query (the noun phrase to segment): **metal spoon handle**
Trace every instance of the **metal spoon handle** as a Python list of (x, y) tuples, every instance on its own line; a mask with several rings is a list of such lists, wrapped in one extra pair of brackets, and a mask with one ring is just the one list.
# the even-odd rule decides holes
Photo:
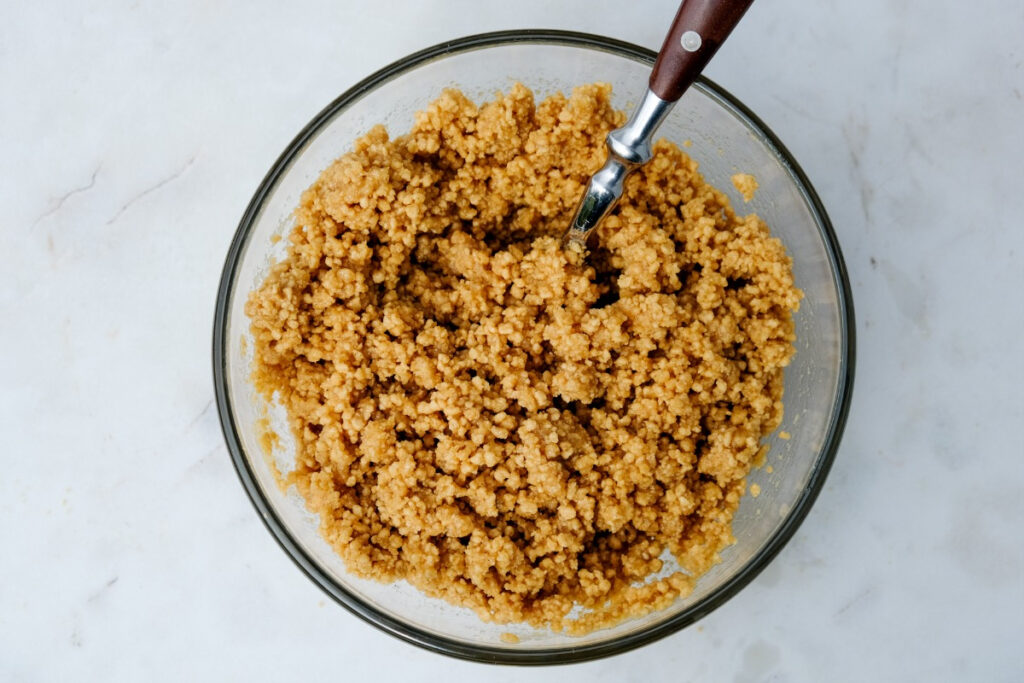
[(653, 68), (649, 82), (650, 90), (663, 100), (675, 103), (696, 79), (741, 19), (754, 0), (684, 0), (680, 6)]
[(754, 0), (683, 0), (656, 61), (643, 99), (624, 126), (609, 133), (606, 139), (609, 154), (605, 165), (591, 178), (587, 188), (580, 200), (568, 229), (563, 238), (563, 245), (575, 244), (585, 248), (587, 239), (597, 225), (612, 211), (622, 194), (624, 182), (629, 173), (648, 161), (652, 157), (651, 143), (656, 130), (688, 87), (693, 83)]
[(624, 126), (609, 133), (606, 138), (608, 156), (604, 166), (593, 175), (578, 203), (572, 220), (562, 240), (563, 247), (573, 244), (586, 249), (588, 238), (599, 223), (611, 213), (622, 194), (626, 177), (634, 170), (648, 161), (652, 157), (651, 141), (656, 130), (676, 102), (663, 101), (648, 88), (643, 99)]

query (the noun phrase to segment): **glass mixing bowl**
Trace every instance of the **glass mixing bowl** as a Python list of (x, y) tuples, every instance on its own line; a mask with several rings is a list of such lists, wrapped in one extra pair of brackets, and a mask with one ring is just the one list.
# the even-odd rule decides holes
[[(822, 487), (839, 442), (850, 399), (854, 364), (853, 313), (849, 284), (836, 239), (820, 201), (790, 154), (758, 118), (716, 84), (703, 79), (688, 91), (658, 133), (675, 142), (693, 141), (687, 152), (698, 160), (705, 179), (728, 194), (739, 212), (757, 211), (792, 255), (796, 283), (806, 295), (796, 316), (796, 353), (785, 374), (785, 417), (781, 427), (791, 438), (771, 437), (767, 466), (753, 472), (748, 480), (761, 486), (760, 497), (745, 496), (732, 524), (737, 543), (721, 552), (721, 562), (700, 579), (692, 594), (659, 611), (580, 637), (522, 626), (485, 624), (472, 612), (425, 596), (403, 582), (385, 584), (354, 578), (318, 532), (317, 521), (294, 490), (280, 490), (273, 469), (289, 470), (295, 453), (280, 407), (264, 404), (250, 384), (251, 343), (244, 306), (248, 293), (262, 281), (272, 260), (283, 255), (287, 240), (271, 241), (292, 229), (292, 213), (302, 193), (328, 165), (374, 124), (383, 123), (395, 135), (409, 130), (415, 114), (448, 87), (458, 87), (478, 102), (521, 81), (541, 97), (596, 80), (613, 84), (615, 106), (629, 110), (643, 93), (656, 54), (643, 48), (597, 36), (551, 31), (512, 31), (468, 37), (421, 51), (385, 68), (349, 89), (312, 119), (270, 169), (245, 212), (227, 256), (216, 304), (213, 353), (216, 399), (226, 441), (242, 483), (268, 529), (305, 574), (350, 612), (402, 639), (437, 652), (480, 661), (515, 663), (556, 663), (591, 659), (635, 648), (691, 624), (733, 596), (765, 567), (797, 529)], [(729, 179), (736, 172), (753, 173), (761, 186), (752, 202), (743, 204)], [(268, 420), (281, 442), (269, 455), (260, 443)]]

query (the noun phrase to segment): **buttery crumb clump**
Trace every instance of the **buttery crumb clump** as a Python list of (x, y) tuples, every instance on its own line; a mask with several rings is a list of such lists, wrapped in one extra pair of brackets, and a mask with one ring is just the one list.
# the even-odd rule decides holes
[(755, 176), (745, 173), (738, 173), (731, 176), (731, 181), (734, 186), (741, 194), (745, 203), (752, 201), (759, 186)]
[[(385, 581), (406, 580), (426, 593), (475, 610), (485, 620), (583, 632), (667, 606), (687, 592), (733, 539), (730, 529), (751, 466), (762, 453), (761, 439), (782, 420), (782, 373), (793, 352), (793, 313), (800, 302), (785, 249), (757, 216), (736, 216), (723, 194), (703, 181), (693, 160), (669, 142), (657, 142), (652, 160), (627, 180), (622, 202), (598, 230), (596, 249), (585, 256), (561, 249), (558, 242), (587, 179), (605, 161), (604, 136), (625, 119), (610, 103), (610, 86), (590, 84), (535, 104), (531, 91), (518, 85), (481, 107), (450, 89), (418, 115), (410, 133), (393, 139), (378, 125), (330, 166), (303, 195), (286, 254), (246, 302), (254, 343), (254, 382), (263, 395), (284, 405), (298, 446), (294, 469), (285, 476), (320, 519), (322, 534), (356, 575)], [(683, 570), (662, 570), (667, 551)]]

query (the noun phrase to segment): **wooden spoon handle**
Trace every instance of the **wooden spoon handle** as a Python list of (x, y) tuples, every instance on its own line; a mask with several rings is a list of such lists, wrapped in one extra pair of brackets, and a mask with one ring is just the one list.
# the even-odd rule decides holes
[(659, 54), (650, 77), (649, 88), (662, 100), (676, 102), (702, 71), (737, 24), (754, 0), (683, 0)]

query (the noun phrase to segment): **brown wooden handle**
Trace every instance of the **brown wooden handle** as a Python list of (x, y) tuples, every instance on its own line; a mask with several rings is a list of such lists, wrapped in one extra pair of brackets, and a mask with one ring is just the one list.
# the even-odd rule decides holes
[(683, 0), (659, 54), (650, 77), (649, 87), (662, 100), (673, 102), (679, 99), (700, 74), (750, 6), (754, 0)]

